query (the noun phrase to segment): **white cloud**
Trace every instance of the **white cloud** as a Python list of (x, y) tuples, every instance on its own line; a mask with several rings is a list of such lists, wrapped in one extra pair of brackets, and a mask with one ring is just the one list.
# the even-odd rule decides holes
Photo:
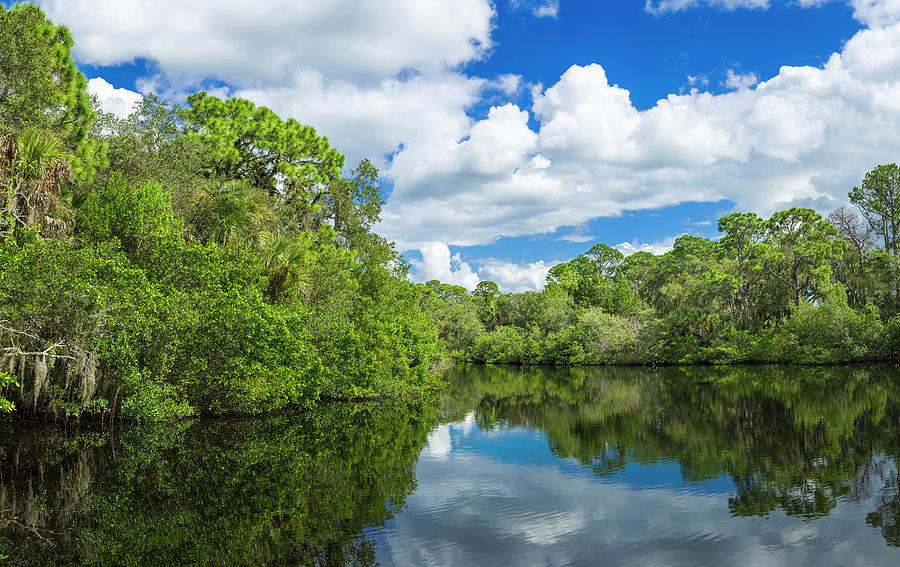
[(481, 267), (476, 271), (469, 263), (462, 261), (459, 253), (451, 255), (449, 247), (444, 242), (427, 242), (420, 246), (419, 251), (422, 256), (422, 260), (411, 259), (410, 262), (414, 268), (413, 279), (419, 282), (424, 282), (436, 279), (444, 283), (463, 286), (472, 292), (480, 281), (489, 280), (497, 283), (502, 291), (513, 292), (540, 290), (544, 286), (548, 270), (559, 262), (546, 262), (542, 261), (514, 263), (507, 260), (492, 258), (479, 261)]
[(233, 94), (269, 107), (281, 115), (293, 117), (301, 122), (314, 125), (319, 134), (327, 136), (332, 144), (348, 157), (348, 165), (354, 165), (361, 158), (368, 157), (377, 163), (383, 155), (398, 151), (402, 145), (413, 146), (435, 139), (457, 139), (472, 127), (472, 121), (463, 110), (477, 101), (487, 84), (485, 80), (469, 78), (456, 73), (444, 72), (417, 76), (406, 80), (388, 79), (373, 85), (359, 85), (346, 81), (331, 79), (316, 71), (297, 71), (284, 86), (235, 90)]
[(90, 94), (96, 96), (104, 112), (112, 113), (119, 118), (125, 118), (134, 111), (136, 105), (142, 98), (142, 94), (122, 88), (116, 88), (103, 78), (98, 77), (88, 80), (88, 90)]
[(559, 8), (559, 0), (511, 0), (510, 5), (513, 10), (526, 10), (531, 12), (535, 17), (540, 18), (547, 17), (557, 19)]
[[(404, 249), (417, 248), (422, 241), (437, 240), (460, 246), (489, 243), (501, 236), (552, 234), (564, 226), (581, 226), (594, 219), (693, 201), (734, 200), (738, 209), (766, 214), (790, 205), (809, 206), (825, 213), (847, 202), (847, 192), (876, 164), (896, 161), (900, 140), (900, 23), (861, 30), (821, 67), (782, 67), (777, 75), (756, 85), (721, 94), (694, 91), (681, 95), (671, 94), (646, 111), (633, 107), (628, 89), (611, 83), (601, 65), (571, 66), (553, 86), (535, 91), (531, 110), (509, 105), (495, 107), (486, 119), (472, 123), (454, 135), (405, 146), (385, 173), (394, 181), (394, 191), (386, 205), (380, 229)], [(734, 74), (732, 87), (749, 86), (751, 81)], [(536, 130), (528, 126), (530, 117), (539, 122)]]
[(726, 75), (725, 85), (727, 88), (736, 90), (745, 89), (755, 86), (759, 82), (756, 74), (752, 72), (745, 73), (743, 74), (737, 73), (732, 69), (728, 69)]
[(849, 0), (849, 2), (854, 9), (854, 17), (859, 21), (871, 27), (879, 27), (885, 25), (889, 25), (900, 19), (900, 0)]
[(768, 9), (770, 5), (769, 0), (658, 0), (655, 2), (652, 0), (646, 0), (645, 5), (645, 11), (658, 16), (664, 14), (677, 12), (701, 6), (706, 6), (720, 9), (731, 10), (735, 10), (740, 8), (757, 9)]
[(545, 261), (514, 263), (505, 260), (489, 259), (479, 269), (479, 276), (484, 280), (494, 281), (503, 291), (512, 292), (518, 292), (539, 290), (543, 288), (546, 281), (546, 276), (550, 269), (559, 262), (545, 262)]
[(460, 285), (471, 291), (476, 287), (480, 280), (478, 276), (467, 263), (463, 262), (458, 253), (451, 256), (449, 248), (444, 242), (429, 242), (422, 245), (419, 250), (423, 257), (421, 261), (413, 259), (409, 261), (415, 269), (414, 277), (417, 281), (424, 282), (435, 279), (447, 284)]
[(704, 74), (697, 75), (687, 75), (687, 80), (689, 85), (693, 87), (698, 86), (706, 87), (709, 83), (708, 77)]
[(539, 18), (546, 17), (556, 18), (558, 16), (559, 4), (557, 0), (549, 0), (538, 6), (534, 10), (534, 15)]
[(490, 83), (490, 85), (506, 95), (514, 95), (519, 89), (521, 85), (521, 76), (514, 74), (503, 74), (494, 81)]
[[(751, 87), (758, 78), (730, 72), (730, 92), (671, 94), (646, 111), (635, 108), (626, 86), (613, 83), (601, 65), (571, 66), (553, 86), (529, 85), (516, 75), (477, 79), (463, 74), (457, 65), (483, 57), (492, 46), (493, 4), (487, 0), (405, 0), (361, 5), (344, 0), (310, 7), (284, 1), (261, 3), (251, 11), (233, 1), (98, 2), (47, 0), (42, 3), (53, 19), (72, 27), (80, 63), (108, 64), (146, 57), (160, 74), (141, 81), (142, 87), (161, 89), (212, 76), (230, 82), (220, 94), (243, 96), (312, 125), (348, 157), (349, 166), (364, 156), (375, 159), (394, 186), (378, 229), (404, 249), (430, 251), (419, 272), (472, 287), (479, 274), (446, 247), (490, 243), (500, 236), (554, 234), (563, 227), (583, 226), (593, 219), (692, 201), (733, 200), (739, 209), (766, 213), (787, 205), (813, 206), (824, 212), (846, 202), (846, 192), (874, 165), (896, 160), (900, 131), (900, 0), (849, 0), (857, 18), (871, 28), (860, 31), (821, 67), (783, 67), (778, 74)], [(664, 14), (702, 4), (723, 9), (766, 8), (765, 0), (663, 0), (647, 3), (647, 11)], [(485, 264), (478, 271), (492, 270), (511, 287), (531, 285), (546, 266)], [(96, 79), (90, 87), (112, 112), (124, 113), (138, 95)], [(472, 119), (465, 110), (488, 100), (500, 100), (483, 120)], [(531, 107), (501, 103), (529, 88), (532, 93)], [(529, 2), (528, 7), (559, 6), (556, 2)], [(688, 77), (689, 83), (703, 85), (705, 77)]]
[(612, 247), (622, 252), (626, 257), (638, 252), (649, 252), (656, 255), (660, 255), (672, 250), (677, 236), (671, 236), (660, 241), (649, 243), (642, 243), (637, 240), (629, 242), (622, 242)]
[(153, 2), (138, 0), (41, 0), (41, 4), (52, 20), (68, 24), (77, 40), (76, 55), (83, 64), (114, 65), (144, 58), (154, 61), (167, 78), (181, 85), (212, 76), (235, 85), (275, 84), (295, 70), (318, 70), (338, 79), (376, 82), (394, 77), (406, 68), (421, 71), (447, 68), (482, 57), (491, 46), (490, 35), (494, 10), (490, 0), (413, 0), (301, 2), (282, 0), (255, 3), (251, 6), (238, 0), (157, 0)]
[[(739, 9), (768, 9), (771, 4), (769, 0), (645, 0), (645, 11), (657, 16), (703, 7), (707, 7), (731, 11)], [(871, 27), (877, 27), (891, 24), (900, 18), (900, 0), (845, 0), (854, 10), (854, 18)], [(805, 8), (817, 8), (836, 0), (794, 0), (788, 3)]]

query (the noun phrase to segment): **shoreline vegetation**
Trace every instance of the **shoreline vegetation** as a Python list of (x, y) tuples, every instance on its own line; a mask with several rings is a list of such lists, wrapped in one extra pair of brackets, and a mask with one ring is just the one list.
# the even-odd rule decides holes
[[(541, 292), (501, 293), (494, 282), (480, 282), (472, 295), (461, 287), (430, 281), (426, 285), (434, 291), (436, 306), (431, 309), (455, 361), (494, 364), (548, 365), (629, 365), (806, 364), (810, 365), (899, 361), (900, 329), (896, 228), (889, 229), (889, 248), (875, 248), (873, 237), (892, 221), (868, 217), (863, 221), (846, 209), (838, 209), (825, 219), (811, 209), (790, 208), (763, 220), (752, 213), (734, 213), (718, 220), (724, 237), (717, 241), (684, 234), (675, 241), (673, 249), (662, 256), (640, 251), (627, 257), (614, 248), (599, 243), (580, 256), (550, 268), (545, 288)], [(900, 169), (892, 165), (875, 168), (874, 173), (891, 172), (886, 184), (893, 191), (900, 191)], [(877, 188), (871, 171), (863, 185), (874, 194)], [(900, 206), (890, 210), (900, 220)]]
[(75, 418), (94, 415), (149, 421), (213, 415), (257, 414), (334, 399), (414, 398), (441, 387), (440, 369), (451, 361), (532, 365), (792, 363), (815, 364), (897, 359), (900, 348), (898, 233), (900, 229), (900, 169), (894, 164), (875, 167), (849, 197), (864, 217), (840, 208), (825, 219), (811, 209), (791, 208), (764, 218), (737, 212), (719, 220), (720, 241), (682, 235), (666, 255), (639, 252), (628, 257), (603, 243), (552, 269), (541, 292), (501, 293), (495, 282), (480, 282), (474, 292), (435, 281), (417, 285), (409, 280), (409, 266), (392, 244), (373, 232), (384, 203), (377, 170), (368, 159), (349, 169), (342, 155), (312, 128), (239, 98), (220, 99), (203, 92), (192, 93), (180, 107), (151, 94), (124, 120), (102, 112), (72, 58), (73, 37), (31, 4), (0, 9), (0, 88), (0, 252), (0, 413)]

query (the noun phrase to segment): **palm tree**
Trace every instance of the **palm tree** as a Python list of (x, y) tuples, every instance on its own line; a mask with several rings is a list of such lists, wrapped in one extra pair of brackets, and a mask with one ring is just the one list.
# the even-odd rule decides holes
[(273, 216), (268, 203), (268, 196), (248, 183), (240, 180), (231, 180), (199, 191), (194, 198), (195, 207), (190, 219), (202, 240), (215, 242), (221, 245), (231, 247), (243, 241), (246, 237), (262, 230)]
[(267, 294), (270, 301), (275, 302), (282, 300), (292, 292), (298, 291), (308, 298), (309, 279), (305, 267), (313, 254), (308, 245), (294, 237), (280, 232), (275, 234), (263, 232), (258, 234), (262, 246), (262, 257), (263, 263), (262, 272), (268, 279), (268, 285)]
[(26, 129), (18, 138), (8, 135), (0, 137), (0, 183), (4, 189), (1, 214), (7, 217), (5, 231), (0, 232), (0, 236), (7, 235), (19, 227), (41, 226), (45, 234), (54, 235), (62, 233), (72, 227), (72, 212), (59, 200), (62, 183), (73, 181), (72, 168), (66, 161), (67, 155), (58, 139), (48, 134)]

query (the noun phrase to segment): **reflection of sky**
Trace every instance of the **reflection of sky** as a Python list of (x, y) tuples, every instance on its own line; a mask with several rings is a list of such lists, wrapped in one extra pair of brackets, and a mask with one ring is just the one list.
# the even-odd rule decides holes
[(407, 506), (370, 537), (376, 540), (380, 565), (415, 566), (444, 565), (511, 565), (900, 565), (900, 550), (887, 547), (878, 530), (867, 526), (864, 517), (873, 505), (869, 501), (860, 505), (843, 502), (826, 517), (804, 521), (776, 511), (764, 519), (731, 517), (727, 497), (734, 494), (733, 484), (726, 477), (697, 484), (683, 481), (677, 462), (644, 467), (633, 463), (604, 480), (573, 459), (554, 458), (541, 431), (519, 428), (478, 429), (471, 414), (463, 421), (438, 426), (431, 434), (417, 464), (417, 491), (407, 499)]

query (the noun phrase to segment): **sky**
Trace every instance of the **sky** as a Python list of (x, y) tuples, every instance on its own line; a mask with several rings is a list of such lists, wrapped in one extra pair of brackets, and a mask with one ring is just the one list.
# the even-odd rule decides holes
[(378, 166), (387, 199), (377, 231), (394, 242), (410, 261), (415, 281), (439, 280), (472, 288), (481, 280), (493, 280), (508, 292), (542, 288), (547, 270), (600, 242), (630, 253), (641, 249), (662, 254), (682, 233), (717, 238), (716, 219), (737, 209), (766, 215), (789, 206), (811, 207), (824, 214), (847, 203), (847, 193), (876, 165), (900, 160), (900, 0), (257, 0), (251, 3), (235, 0), (39, 0), (51, 20), (69, 26), (76, 41), (75, 57), (106, 110), (124, 116), (144, 93), (154, 92), (177, 102), (195, 90), (245, 98), (312, 126), (346, 156), (348, 168), (366, 157)]

